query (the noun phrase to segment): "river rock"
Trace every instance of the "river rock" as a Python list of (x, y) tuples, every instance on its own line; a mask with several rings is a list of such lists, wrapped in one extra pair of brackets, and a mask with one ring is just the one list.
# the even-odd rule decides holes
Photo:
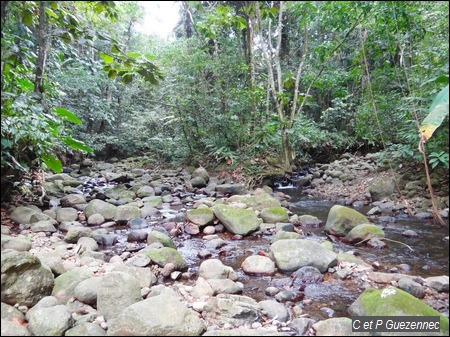
[(400, 289), (390, 286), (382, 289), (370, 288), (365, 290), (349, 308), (350, 315), (361, 316), (440, 316), (440, 323), (441, 333), (448, 334), (449, 328), (448, 318), (443, 315), (420, 300)]
[(352, 331), (352, 319), (345, 317), (341, 317), (337, 318), (330, 318), (316, 323), (311, 326), (316, 332), (316, 336), (351, 336), (355, 334)]
[(199, 167), (193, 171), (191, 175), (193, 178), (196, 177), (201, 177), (207, 185), (210, 179), (209, 175), (207, 171), (204, 167)]
[(387, 198), (391, 197), (394, 192), (396, 188), (396, 184), (394, 179), (387, 177), (382, 177), (373, 181), (369, 186), (369, 191), (372, 201), (379, 201), (385, 198)]
[(97, 309), (100, 314), (104, 316), (106, 320), (109, 320), (116, 317), (127, 307), (142, 300), (140, 291), (141, 287), (137, 279), (127, 273), (114, 271), (106, 274), (100, 278), (97, 295)]
[(276, 272), (275, 264), (269, 257), (257, 255), (253, 255), (246, 258), (243, 262), (241, 266), (245, 273), (249, 274), (268, 275), (272, 275)]
[(328, 233), (334, 235), (345, 236), (352, 229), (358, 225), (363, 224), (368, 224), (369, 220), (362, 214), (357, 211), (347, 207), (339, 205), (335, 205), (330, 209), (324, 229)]
[(84, 322), (86, 323), (81, 323), (76, 325), (72, 328), (66, 331), (64, 335), (65, 336), (104, 336), (106, 335), (106, 331), (104, 330), (97, 324), (89, 322)]
[(425, 289), (420, 283), (416, 282), (410, 278), (408, 277), (404, 277), (399, 279), (398, 283), (398, 287), (403, 290), (409, 293), (415, 297), (418, 298), (423, 298), (425, 294)]
[(124, 309), (111, 323), (107, 332), (107, 336), (177, 336), (200, 336), (206, 329), (205, 325), (195, 312), (189, 309), (183, 304), (175, 293), (168, 289), (154, 296), (149, 297), (145, 300), (133, 304)]
[(260, 211), (265, 208), (276, 207), (280, 207), (281, 205), (280, 201), (269, 194), (264, 192), (259, 194), (253, 195), (245, 194), (247, 195), (234, 195), (227, 199), (227, 203), (243, 203), (249, 207), (254, 209)]
[(321, 283), (323, 280), (323, 276), (321, 272), (316, 268), (311, 266), (304, 266), (306, 267), (302, 267), (296, 271), (292, 274), (293, 280), (293, 285), (299, 286), (305, 284)]
[(24, 326), (21, 325), (7, 320), (1, 319), (1, 336), (31, 336), (31, 334), (28, 329)]
[(259, 306), (263, 315), (267, 316), (270, 319), (275, 319), (281, 322), (285, 322), (288, 321), (289, 317), (289, 313), (285, 306), (282, 304), (274, 300), (263, 300), (258, 303)]
[(173, 263), (176, 270), (184, 270), (187, 266), (185, 261), (181, 254), (177, 250), (173, 248), (164, 247), (157, 249), (152, 249), (144, 253), (148, 257), (153, 262), (157, 264), (163, 268), (167, 263)]
[(350, 231), (345, 237), (345, 240), (352, 243), (357, 242), (359, 242), (367, 240), (374, 238), (384, 238), (385, 234), (383, 230), (379, 227), (375, 225), (369, 224), (360, 224), (362, 225), (358, 225), (352, 229)]
[(304, 227), (310, 228), (313, 227), (320, 227), (323, 223), (323, 221), (316, 217), (311, 215), (302, 215), (298, 217), (298, 220), (301, 226)]
[(122, 205), (117, 207), (117, 209), (115, 217), (115, 221), (119, 223), (123, 223), (131, 220), (140, 217), (141, 213), (140, 209), (138, 207), (127, 205)]
[(29, 315), (27, 327), (32, 334), (36, 336), (63, 336), (68, 329), (72, 327), (73, 323), (73, 319), (70, 310), (64, 305), (55, 305), (57, 306), (39, 308), (35, 310)]
[(449, 292), (449, 276), (447, 275), (443, 275), (441, 276), (437, 276), (429, 277), (425, 279), (425, 285), (434, 289), (439, 292)]
[(13, 223), (18, 224), (29, 224), (31, 219), (32, 214), (41, 213), (40, 211), (34, 208), (20, 206), (16, 208), (15, 208), (11, 214), (10, 213), (10, 218)]
[(316, 267), (319, 271), (323, 273), (336, 262), (336, 253), (330, 251), (325, 249), (317, 242), (309, 240), (301, 239), (296, 240), (289, 239), (287, 240), (280, 240), (271, 244), (270, 249), (270, 253), (271, 257), (275, 262), (278, 268), (283, 272), (292, 272), (304, 266), (311, 266)]
[(254, 212), (247, 209), (243, 209), (231, 206), (225, 205), (215, 205), (213, 209), (214, 214), (229, 231), (235, 234), (246, 235), (258, 229), (262, 219), (258, 219)]
[(272, 207), (268, 208), (265, 208), (261, 211), (260, 216), (266, 224), (267, 223), (271, 223), (286, 222), (290, 219), (289, 218), (288, 214), (285, 208), (281, 207)]
[(1, 234), (1, 247), (2, 251), (7, 249), (11, 249), (17, 251), (25, 252), (30, 250), (32, 246), (32, 244), (30, 240), (25, 237), (19, 236), (15, 237), (8, 235)]
[(244, 287), (242, 283), (233, 281), (227, 278), (228, 279), (208, 279), (206, 280), (214, 291), (213, 295), (222, 294), (237, 294), (242, 293)]
[(227, 278), (233, 281), (237, 281), (237, 275), (233, 268), (229, 266), (225, 266), (220, 260), (216, 259), (210, 259), (202, 262), (199, 268), (199, 277), (206, 279), (225, 279)]
[(1, 298), (2, 302), (13, 305), (17, 303), (30, 307), (36, 304), (43, 297), (50, 295), (55, 281), (52, 272), (48, 268), (43, 266), (37, 257), (27, 252), (20, 252), (10, 249), (2, 250), (1, 259)]
[(111, 220), (115, 218), (117, 210), (117, 206), (115, 206), (111, 204), (104, 201), (98, 199), (94, 199), (89, 202), (86, 207), (84, 211), (85, 214), (88, 219), (91, 215), (98, 213), (101, 214), (104, 218), (106, 220)]
[(150, 244), (157, 242), (160, 242), (163, 246), (171, 248), (176, 249), (176, 246), (172, 239), (167, 235), (157, 230), (152, 230), (147, 236), (147, 243)]
[(216, 191), (224, 195), (232, 195), (230, 196), (238, 195), (242, 195), (246, 193), (247, 193), (247, 191), (246, 187), (242, 184), (232, 184), (226, 183), (228, 184), (224, 184), (216, 185), (216, 188), (215, 186)]
[(52, 292), (52, 296), (57, 298), (60, 304), (66, 304), (74, 295), (74, 290), (77, 285), (84, 280), (88, 279), (92, 276), (92, 272), (86, 267), (78, 267), (63, 274), (62, 274), (55, 279), (54, 286)]
[(85, 204), (86, 202), (86, 200), (84, 196), (80, 194), (68, 194), (61, 198), (60, 202), (63, 207), (73, 207), (74, 205), (81, 204)]
[(214, 219), (214, 214), (211, 208), (205, 207), (195, 209), (191, 209), (186, 212), (186, 219), (196, 225), (200, 226), (204, 226), (208, 225), (212, 223)]
[(227, 323), (235, 327), (241, 326), (245, 324), (250, 324), (260, 319), (261, 315), (260, 309), (258, 303), (252, 298), (245, 296), (229, 294), (220, 294), (210, 299), (205, 306), (202, 312), (202, 316), (209, 322), (222, 326)]

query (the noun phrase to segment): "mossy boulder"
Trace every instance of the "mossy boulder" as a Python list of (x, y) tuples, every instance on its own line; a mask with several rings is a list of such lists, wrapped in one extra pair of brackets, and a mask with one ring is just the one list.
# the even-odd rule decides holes
[(220, 204), (213, 207), (213, 211), (215, 215), (228, 230), (233, 233), (241, 235), (246, 235), (258, 229), (262, 219), (257, 218), (254, 212), (250, 210), (226, 205), (220, 205)]
[(214, 219), (214, 214), (211, 208), (207, 207), (203, 207), (195, 209), (191, 209), (186, 212), (186, 219), (191, 222), (197, 225), (198, 226), (204, 226), (208, 225), (212, 223)]
[(373, 238), (378, 238), (380, 239), (385, 237), (385, 234), (383, 230), (379, 227), (375, 225), (369, 224), (362, 224), (355, 227), (345, 236), (345, 240), (352, 243), (355, 242), (360, 242), (365, 240), (369, 240)]
[(339, 205), (335, 205), (330, 209), (324, 229), (324, 231), (328, 233), (333, 235), (344, 236), (348, 234), (353, 228), (361, 224), (368, 224), (369, 220), (362, 214), (357, 211), (347, 207)]
[(389, 286), (383, 289), (378, 289), (370, 288), (365, 290), (349, 308), (350, 315), (361, 316), (439, 316), (440, 318), (441, 335), (449, 335), (449, 323), (448, 318), (426, 304), (412, 295), (402, 290), (392, 286)]
[(262, 194), (252, 195), (247, 194), (245, 195), (234, 195), (227, 199), (227, 203), (233, 203), (233, 202), (246, 204), (247, 206), (260, 211), (265, 208), (276, 207), (280, 207), (281, 205), (280, 201), (275, 198), (267, 193), (260, 193)]
[(167, 235), (163, 233), (156, 230), (153, 230), (148, 234), (147, 239), (147, 243), (150, 244), (157, 242), (159, 242), (165, 247), (176, 249), (176, 246), (172, 239)]
[(182, 270), (186, 269), (186, 263), (184, 259), (180, 253), (176, 249), (168, 247), (162, 247), (164, 248), (155, 249), (145, 252), (145, 256), (146, 256), (153, 262), (157, 264), (162, 267), (169, 263), (173, 263), (176, 270)]
[(285, 208), (281, 207), (272, 207), (268, 208), (265, 208), (261, 211), (260, 216), (263, 220), (265, 223), (269, 223), (286, 222), (289, 220), (289, 216)]

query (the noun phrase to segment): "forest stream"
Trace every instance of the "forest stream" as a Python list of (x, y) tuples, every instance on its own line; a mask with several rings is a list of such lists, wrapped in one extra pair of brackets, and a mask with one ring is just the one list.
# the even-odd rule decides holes
[[(311, 190), (293, 185), (275, 188), (265, 187), (232, 195), (228, 192), (244, 187), (228, 179), (204, 178), (211, 181), (207, 187), (193, 187), (185, 181), (195, 182), (199, 170), (205, 176), (209, 174), (201, 167), (190, 174), (182, 169), (157, 172), (143, 169), (123, 170), (126, 166), (89, 162), (89, 177), (81, 166), (69, 175), (48, 175), (46, 185), (48, 189), (47, 205), (39, 208), (21, 200), (22, 206), (12, 207), (2, 218), (2, 250), (2, 285), (2, 301), (18, 308), (23, 312), (34, 311), (51, 297), (67, 305), (78, 325), (95, 323), (109, 334), (123, 333), (117, 322), (131, 322), (128, 314), (137, 299), (126, 299), (132, 283), (124, 274), (129, 273), (141, 281), (139, 300), (136, 304), (147, 303), (141, 299), (162, 296), (161, 289), (172, 289), (188, 307), (198, 311), (200, 331), (205, 323), (207, 334), (219, 330), (228, 330), (242, 326), (260, 334), (314, 335), (322, 330), (316, 324), (332, 319), (353, 317), (349, 309), (366, 289), (395, 285), (414, 293), (426, 304), (448, 317), (448, 290), (430, 288), (427, 280), (449, 274), (448, 219), (444, 227), (434, 224), (431, 220), (410, 216), (401, 210), (369, 216), (370, 221), (385, 232), (384, 246), (370, 247), (364, 243), (351, 244), (324, 231), (324, 226), (337, 202), (311, 195)], [(254, 216), (245, 203), (255, 202), (282, 204), (290, 219), (272, 224), (266, 221), (247, 234), (241, 235), (232, 232), (215, 217), (214, 224), (206, 227), (194, 224), (197, 220), (189, 217), (189, 212), (200, 208), (214, 210), (224, 202), (238, 214), (240, 209)], [(293, 273), (282, 271), (282, 266), (272, 262), (275, 258), (274, 242), (280, 234), (305, 241), (318, 243), (316, 249), (326, 252), (322, 245), (328, 244), (337, 262), (325, 267), (306, 265)], [(25, 250), (36, 256), (56, 275), (46, 293), (21, 299), (23, 292), (31, 287), (24, 274), (17, 278), (18, 290), (3, 290), (3, 276), (9, 278), (8, 259), (26, 258)], [(260, 313), (243, 311), (230, 318), (213, 301), (236, 294), (234, 307), (248, 306), (238, 301), (253, 301), (261, 305)], [(258, 273), (252, 272), (254, 266), (244, 267), (247, 260), (254, 257), (263, 257), (275, 266), (271, 270)], [(373, 213), (373, 205), (357, 201), (352, 208), (362, 215)], [(317, 220), (314, 226), (301, 225), (297, 219), (306, 214)], [(33, 320), (22, 317), (24, 324), (37, 335)], [(67, 185), (64, 194), (51, 191), (49, 183), (61, 187)], [(208, 273), (228, 274), (223, 280), (206, 278)], [(221, 261), (206, 273), (204, 265), (207, 261)], [(148, 255), (166, 249), (171, 253), (162, 260), (160, 256)], [(88, 283), (105, 278), (105, 284), (98, 286)], [(256, 206), (263, 210), (255, 213), (262, 217), (268, 208)], [(214, 287), (214, 297), (203, 277)], [(88, 294), (97, 293), (93, 299), (84, 292), (87, 286)], [(152, 324), (146, 318), (140, 325)], [(106, 288), (107, 299), (100, 299)], [(340, 334), (344, 330), (323, 333)], [(114, 209), (114, 215), (107, 215), (110, 209)], [(315, 256), (316, 251), (303, 254)], [(413, 282), (404, 285), (405, 278)], [(143, 191), (152, 193), (144, 197)], [(105, 302), (113, 304), (111, 310)]]

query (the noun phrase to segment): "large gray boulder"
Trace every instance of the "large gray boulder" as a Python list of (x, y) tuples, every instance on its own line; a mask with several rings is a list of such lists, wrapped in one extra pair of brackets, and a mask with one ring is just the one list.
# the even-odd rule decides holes
[(395, 192), (396, 186), (395, 180), (391, 178), (386, 177), (382, 177), (377, 179), (371, 183), (369, 187), (369, 191), (372, 201), (379, 201), (384, 199), (385, 198), (389, 198)]
[(317, 268), (322, 273), (326, 272), (329, 267), (333, 266), (336, 262), (336, 253), (325, 249), (318, 242), (304, 239), (287, 239), (285, 240), (280, 240), (273, 243), (270, 247), (270, 256), (275, 262), (278, 268), (283, 272), (292, 272), (304, 266), (312, 266)]
[(91, 277), (93, 273), (86, 267), (78, 267), (60, 275), (55, 279), (54, 286), (52, 291), (52, 295), (57, 298), (60, 304), (66, 304), (74, 295), (74, 290), (77, 285), (81, 282)]
[(142, 300), (140, 289), (140, 284), (136, 278), (127, 273), (121, 272), (110, 272), (101, 277), (98, 285), (97, 298), (97, 309), (100, 314), (104, 316), (106, 320), (109, 320), (115, 318), (127, 307)]
[(89, 202), (86, 207), (84, 211), (85, 214), (88, 219), (91, 215), (92, 215), (97, 213), (102, 215), (103, 216), (105, 220), (112, 220), (116, 216), (117, 208), (117, 207), (111, 204), (104, 201), (98, 199), (94, 199)]
[(41, 213), (40, 211), (34, 208), (20, 206), (16, 208), (15, 208), (11, 214), (10, 213), (10, 218), (13, 223), (18, 224), (29, 224), (32, 215), (37, 213)]
[(208, 184), (210, 178), (208, 173), (204, 167), (198, 167), (198, 168), (194, 170), (191, 176), (193, 177), (191, 178), (200, 177), (201, 177), (207, 185), (207, 182)]
[(112, 320), (107, 332), (107, 336), (200, 336), (206, 329), (205, 325), (195, 312), (189, 309), (183, 304), (175, 293), (168, 289), (164, 289), (154, 296), (149, 297), (145, 300), (133, 304), (124, 309), (114, 320)]
[(262, 219), (258, 219), (253, 211), (236, 207), (225, 205), (217, 205), (213, 207), (213, 211), (215, 215), (226, 228), (231, 232), (235, 234), (246, 235), (258, 229)]
[(324, 231), (330, 234), (334, 235), (343, 236), (347, 235), (349, 231), (358, 225), (362, 224), (366, 224), (370, 223), (368, 219), (362, 214), (357, 211), (347, 207), (339, 205), (335, 205), (330, 209), (324, 229)]
[(51, 307), (45, 307), (34, 310), (29, 316), (29, 321), (27, 326), (30, 331), (33, 335), (38, 336), (64, 336), (65, 331), (72, 327), (73, 323), (73, 319), (70, 310), (64, 305), (59, 305)]
[(1, 255), (1, 301), (13, 305), (17, 303), (30, 307), (36, 304), (43, 297), (50, 295), (54, 284), (54, 277), (50, 269), (43, 266), (37, 257), (27, 252), (20, 252), (6, 248)]

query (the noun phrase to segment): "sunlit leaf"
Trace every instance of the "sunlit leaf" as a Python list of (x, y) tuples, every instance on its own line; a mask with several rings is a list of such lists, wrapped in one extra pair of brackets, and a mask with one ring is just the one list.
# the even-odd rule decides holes
[(427, 116), (423, 121), (420, 127), (420, 133), (423, 141), (425, 142), (430, 139), (435, 130), (440, 126), (445, 118), (449, 112), (449, 86), (447, 85), (437, 94), (432, 103), (430, 107), (429, 112)]
[(62, 170), (62, 165), (61, 161), (54, 156), (50, 154), (43, 154), (41, 158), (48, 168), (55, 172), (56, 173), (60, 173)]
[(99, 52), (99, 56), (103, 59), (104, 63), (109, 64), (113, 62), (114, 60), (114, 58), (113, 57), (102, 52)]
[(86, 145), (82, 142), (72, 138), (72, 137), (67, 136), (63, 138), (63, 142), (70, 147), (75, 150), (79, 150), (91, 153), (93, 152), (93, 149)]
[(72, 123), (77, 124), (82, 124), (82, 121), (73, 113), (66, 109), (62, 108), (54, 108), (53, 111), (57, 115), (61, 118)]

